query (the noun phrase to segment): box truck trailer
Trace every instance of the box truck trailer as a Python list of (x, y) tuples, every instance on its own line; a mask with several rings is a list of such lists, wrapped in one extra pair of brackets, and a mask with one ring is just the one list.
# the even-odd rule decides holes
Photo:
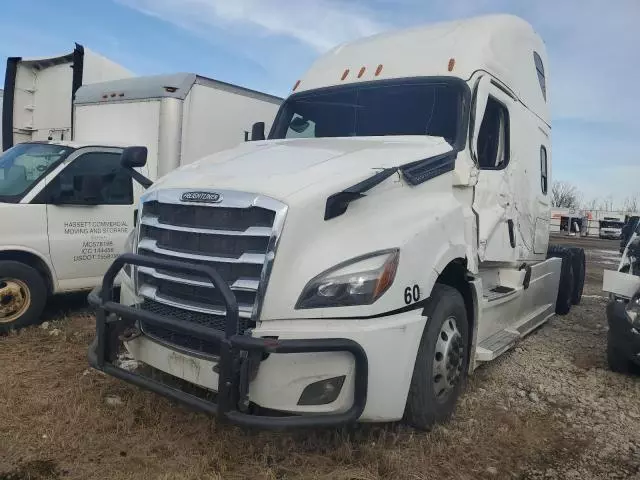
[(269, 129), (283, 99), (278, 97), (191, 73), (178, 73), (169, 75), (138, 77), (86, 85), (77, 91), (74, 109), (74, 138), (79, 141), (97, 143), (105, 141), (147, 146), (149, 154), (147, 174), (153, 181), (181, 165), (188, 164), (206, 155), (233, 147), (245, 141), (254, 122), (262, 119)]
[[(170, 173), (142, 196), (137, 230), (129, 237), (128, 252), (115, 261), (90, 299), (97, 307), (97, 335), (89, 351), (90, 364), (106, 373), (240, 425), (273, 428), (404, 420), (418, 428), (428, 428), (452, 414), (468, 373), (483, 362), (492, 361), (556, 313), (565, 314), (581, 299), (584, 276), (584, 251), (549, 245), (551, 165), (551, 137), (545, 44), (528, 23), (516, 17), (498, 15), (391, 32), (339, 46), (316, 61), (281, 106), (267, 140), (251, 142), (204, 158)], [(144, 367), (133, 371), (119, 367), (118, 356), (129, 353)], [(115, 277), (122, 279), (119, 301), (111, 295)], [(153, 375), (154, 369), (170, 375)]]
[[(245, 132), (257, 119), (271, 124), (282, 99), (192, 74), (179, 74), (166, 76), (142, 77), (83, 86), (77, 93), (74, 118), (75, 141), (25, 142), (12, 147), (0, 156), (0, 224), (8, 226), (0, 238), (0, 332), (22, 327), (39, 321), (48, 295), (92, 288), (98, 284), (111, 262), (123, 251), (127, 234), (133, 230), (137, 203), (144, 188), (134, 178), (142, 179), (144, 186), (180, 165), (186, 165), (198, 157), (237, 145), (245, 140)], [(143, 144), (148, 150), (148, 161), (136, 170), (120, 164), (123, 147)]]
[(4, 82), (4, 98), (2, 112), (2, 149), (6, 150), (15, 144), (28, 141), (73, 140), (73, 100), (77, 90), (84, 84), (133, 76), (131, 72), (112, 61), (77, 44), (72, 52), (59, 56), (43, 58), (8, 57)]

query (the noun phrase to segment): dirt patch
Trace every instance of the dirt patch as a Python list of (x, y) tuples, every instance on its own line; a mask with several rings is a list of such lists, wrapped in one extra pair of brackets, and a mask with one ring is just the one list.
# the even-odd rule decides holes
[(50, 460), (33, 460), (20, 465), (12, 471), (0, 472), (0, 480), (35, 480), (56, 479), (60, 478), (56, 463)]
[(566, 317), (557, 317), (521, 342), (517, 348), (475, 372), (452, 420), (428, 433), (415, 431), (402, 425), (359, 425), (348, 429), (312, 430), (283, 433), (262, 432), (217, 425), (215, 420), (87, 368), (86, 350), (94, 335), (94, 319), (82, 304), (67, 310), (62, 306), (48, 317), (48, 329), (36, 327), (0, 339), (0, 480), (57, 478), (72, 479), (318, 479), (366, 480), (373, 479), (566, 479), (640, 478), (640, 378), (615, 374), (606, 369), (605, 352), (607, 327), (600, 287), (603, 266), (592, 256), (587, 267), (589, 296)]

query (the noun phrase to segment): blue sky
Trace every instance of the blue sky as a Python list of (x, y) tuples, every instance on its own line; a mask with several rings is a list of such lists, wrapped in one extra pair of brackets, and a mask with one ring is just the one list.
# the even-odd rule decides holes
[(90, 0), (6, 0), (0, 20), (0, 62), (4, 65), (6, 56), (47, 56), (71, 51), (75, 41), (123, 65), (139, 75), (189, 71), (283, 96), (287, 94), (291, 86), (318, 55), (340, 42), (394, 28), (489, 13), (505, 12), (517, 14), (528, 20), (545, 39), (550, 59), (547, 66), (553, 119), (553, 179), (570, 181), (583, 192), (585, 200), (612, 198), (620, 205), (627, 196), (640, 195), (640, 94), (636, 85), (640, 76), (640, 27), (640, 0), (541, 0), (521, 1), (499, 0)]

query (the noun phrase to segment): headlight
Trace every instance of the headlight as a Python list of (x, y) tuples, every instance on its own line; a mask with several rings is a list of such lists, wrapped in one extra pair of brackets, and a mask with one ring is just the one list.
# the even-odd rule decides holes
[(338, 265), (324, 272), (313, 279), (305, 286), (296, 305), (296, 309), (366, 305), (374, 303), (381, 295), (385, 293), (394, 281), (399, 259), (399, 251), (395, 249), (374, 253), (353, 259)]
[(632, 325), (640, 327), (640, 291), (634, 295), (634, 296), (627, 304), (625, 308), (628, 317)]
[[(135, 229), (130, 232), (125, 241), (124, 248), (124, 253), (134, 253), (135, 245), (134, 246), (135, 240), (136, 231)], [(124, 272), (130, 277), (133, 276), (131, 272), (132, 268), (130, 264), (126, 264), (123, 268)]]

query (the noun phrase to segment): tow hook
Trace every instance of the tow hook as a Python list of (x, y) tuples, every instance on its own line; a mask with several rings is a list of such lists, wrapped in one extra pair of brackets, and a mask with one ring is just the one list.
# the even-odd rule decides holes
[(240, 368), (240, 375), (239, 390), (238, 407), (240, 411), (246, 412), (248, 409), (250, 404), (249, 395), (249, 384), (257, 375), (260, 363), (262, 360), (262, 356), (261, 352), (251, 351), (247, 353), (243, 352), (242, 361)]

